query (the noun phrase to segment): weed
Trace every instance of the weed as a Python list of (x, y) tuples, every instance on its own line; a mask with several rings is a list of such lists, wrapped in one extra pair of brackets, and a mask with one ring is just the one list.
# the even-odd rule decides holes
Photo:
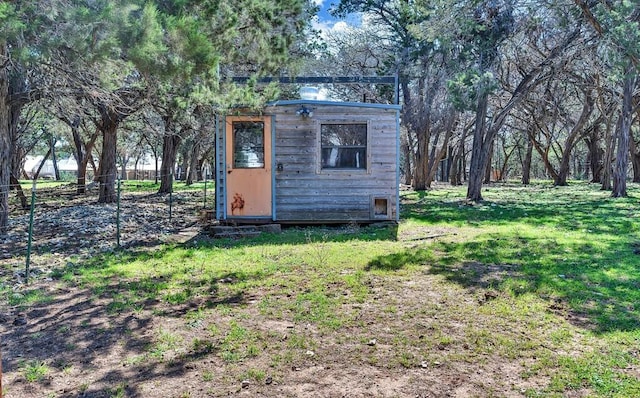
[(45, 362), (33, 361), (25, 363), (22, 367), (22, 372), (26, 381), (31, 383), (36, 382), (43, 380), (50, 371), (50, 369)]
[(177, 348), (182, 339), (179, 335), (165, 330), (160, 330), (157, 335), (156, 339), (156, 343), (151, 347), (150, 352), (150, 356), (157, 358), (163, 358), (164, 354), (171, 350)]
[(328, 251), (328, 246), (327, 242), (328, 236), (326, 233), (321, 236), (320, 240), (315, 240), (312, 236), (310, 231), (307, 231), (306, 236), (306, 240), (308, 245), (311, 249), (312, 264), (318, 268), (324, 267), (325, 266), (330, 255)]
[(52, 297), (48, 296), (42, 289), (33, 289), (22, 292), (23, 293), (18, 292), (8, 295), (8, 304), (11, 306), (32, 306), (37, 304), (41, 304), (52, 301)]
[(214, 376), (213, 372), (209, 371), (204, 371), (202, 375), (202, 377), (203, 381), (208, 382), (209, 382), (213, 381), (214, 377)]
[(215, 346), (214, 342), (208, 340), (204, 340), (197, 338), (195, 338), (192, 343), (193, 349), (196, 353), (207, 354), (205, 353), (210, 353), (214, 351)]
[(254, 380), (258, 382), (260, 382), (264, 381), (266, 377), (266, 373), (262, 370), (258, 369), (250, 368), (244, 374), (242, 378), (244, 380)]
[(110, 398), (124, 398), (126, 395), (126, 387), (127, 387), (126, 383), (120, 383), (115, 387), (110, 390)]
[(405, 368), (411, 368), (416, 366), (416, 359), (413, 354), (409, 352), (403, 351), (397, 356), (397, 360), (400, 365)]

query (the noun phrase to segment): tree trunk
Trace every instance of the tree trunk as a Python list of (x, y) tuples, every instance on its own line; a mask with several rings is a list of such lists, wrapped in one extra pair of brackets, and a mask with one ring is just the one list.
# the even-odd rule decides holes
[[(611, 190), (612, 188), (611, 180), (612, 172), (613, 154), (615, 149), (616, 141), (616, 135), (612, 133), (613, 128), (609, 122), (605, 133), (605, 148), (606, 148), (603, 160), (603, 164), (601, 176), (601, 190)], [(618, 122), (616, 124), (616, 129), (618, 129), (618, 126), (621, 121), (621, 118), (618, 118)]]
[(195, 179), (197, 182), (198, 171), (199, 149), (200, 147), (196, 139), (192, 146), (189, 156), (189, 164), (186, 179), (186, 185), (188, 186), (193, 184)]
[(517, 105), (538, 85), (546, 78), (541, 74), (545, 69), (555, 58), (559, 57), (572, 42), (580, 36), (581, 31), (579, 28), (572, 31), (560, 45), (552, 49), (547, 57), (522, 78), (511, 97), (501, 110), (494, 115), (490, 126), (486, 126), (486, 119), (488, 103), (488, 93), (481, 88), (478, 98), (478, 106), (476, 112), (476, 122), (472, 147), (471, 162), (469, 170), (469, 181), (467, 193), (467, 199), (471, 201), (481, 201), (482, 179), (486, 162), (494, 137), (502, 126), (512, 109)]
[[(79, 117), (75, 118), (77, 119), (69, 123), (68, 123), (71, 129), (75, 149), (74, 156), (76, 160), (77, 168), (77, 185), (76, 190), (77, 194), (85, 194), (86, 174), (86, 164), (85, 159), (86, 155), (83, 150), (83, 145), (79, 130)], [(84, 164), (84, 168), (80, 165)]]
[(590, 134), (585, 140), (588, 152), (587, 157), (588, 168), (587, 172), (591, 172), (591, 183), (601, 183), (602, 162), (603, 152), (599, 145), (600, 137), (600, 131), (597, 123)]
[(158, 184), (158, 183), (159, 163), (157, 154), (154, 151), (154, 165), (155, 163), (154, 172), (154, 184)]
[(636, 83), (636, 74), (633, 65), (629, 62), (625, 75), (623, 86), (623, 98), (621, 116), (621, 122), (617, 131), (617, 147), (615, 164), (613, 172), (613, 184), (612, 197), (627, 197), (626, 182), (628, 166), (631, 129), (633, 101), (633, 93)]
[[(16, 195), (20, 201), (22, 209), (24, 210), (28, 209), (28, 202), (23, 190), (19, 182), (19, 178), (24, 171), (23, 162), (25, 152), (23, 148), (19, 148), (14, 142), (12, 146), (11, 172), (10, 181), (10, 189), (16, 189)], [(15, 134), (14, 139), (15, 141)]]
[(117, 200), (116, 187), (117, 165), (116, 167), (117, 144), (117, 130), (119, 121), (116, 115), (110, 114), (103, 116), (100, 128), (103, 138), (103, 142), (100, 160), (99, 173), (98, 179), (99, 185), (99, 194), (98, 203), (113, 203)]
[(531, 169), (533, 149), (533, 143), (531, 139), (527, 136), (527, 147), (526, 151), (525, 156), (522, 163), (522, 185), (529, 185), (531, 180)]
[(591, 115), (593, 109), (594, 101), (590, 93), (586, 92), (582, 111), (578, 120), (567, 137), (564, 146), (558, 172), (554, 181), (554, 185), (559, 186), (566, 186), (570, 168), (571, 153), (572, 152), (578, 137), (583, 130), (584, 126)]
[(636, 183), (640, 183), (640, 153), (637, 152), (637, 146), (632, 136), (630, 142), (630, 152), (633, 171), (633, 178), (632, 182)]
[(465, 126), (460, 139), (457, 146), (456, 146), (452, 161), (449, 178), (451, 185), (455, 186), (462, 185), (463, 179), (465, 148), (466, 139), (471, 128), (471, 126)]
[(58, 166), (57, 158), (55, 150), (56, 139), (53, 137), (51, 137), (50, 142), (49, 141), (51, 152), (52, 160), (54, 171), (54, 176), (56, 181), (58, 181), (62, 178), (60, 178), (60, 174)]
[(404, 174), (404, 185), (412, 185), (413, 176), (412, 175), (412, 170), (411, 159), (412, 153), (409, 141), (408, 133), (401, 135), (401, 149), (403, 158), (402, 159)]
[(27, 198), (20, 184), (18, 179), (12, 174), (10, 177), (11, 188), (15, 189), (16, 190), (16, 194), (21, 203), (21, 207), (24, 211), (25, 210), (29, 209), (29, 206)]
[(32, 178), (34, 179), (32, 180), (37, 180), (39, 177), (40, 173), (49, 157), (51, 154), (51, 146), (44, 156), (37, 169)]
[(120, 179), (123, 180), (128, 180), (127, 169), (127, 165), (130, 159), (130, 157), (125, 153), (121, 158), (121, 162)]
[(485, 172), (486, 162), (491, 145), (486, 145), (489, 137), (485, 136), (486, 117), (488, 105), (488, 93), (483, 88), (478, 98), (478, 104), (476, 114), (475, 124), (470, 165), (469, 170), (469, 177), (467, 193), (467, 200), (478, 202), (483, 200), (481, 192), (483, 179)]
[(202, 180), (209, 179), (209, 174), (206, 170), (210, 168), (208, 167), (205, 168), (205, 163), (210, 157), (212, 151), (212, 147), (208, 147), (210, 148), (204, 152), (200, 158), (199, 157), (197, 168), (198, 166), (198, 180)]
[(77, 189), (77, 194), (84, 194), (86, 191), (86, 179), (87, 167), (89, 163), (91, 163), (95, 173), (95, 167), (93, 164), (93, 155), (92, 157), (93, 148), (99, 132), (97, 129), (89, 141), (85, 146), (85, 150), (80, 152), (83, 152), (83, 157), (81, 162), (78, 162)]
[(176, 160), (177, 153), (181, 142), (181, 137), (177, 134), (171, 134), (167, 133), (163, 139), (163, 147), (162, 160), (160, 172), (160, 187), (157, 193), (169, 193), (172, 191), (173, 177), (173, 171)]
[(429, 172), (428, 161), (428, 150), (430, 135), (428, 131), (426, 132), (416, 133), (417, 139), (417, 146), (415, 154), (415, 160), (413, 176), (414, 178), (414, 189), (417, 191), (423, 191), (429, 188), (428, 179)]
[(483, 183), (488, 185), (491, 181), (492, 171), (492, 164), (494, 152), (493, 150), (494, 148), (493, 142), (490, 148), (491, 148), (488, 153), (485, 166), (484, 176)]
[[(11, 170), (11, 152), (12, 138), (10, 122), (9, 85), (7, 67), (2, 65), (0, 68), (0, 234), (5, 234), (7, 231), (9, 216), (9, 206), (8, 201)], [(0, 61), (4, 62), (7, 56), (7, 52), (6, 43), (0, 39)]]

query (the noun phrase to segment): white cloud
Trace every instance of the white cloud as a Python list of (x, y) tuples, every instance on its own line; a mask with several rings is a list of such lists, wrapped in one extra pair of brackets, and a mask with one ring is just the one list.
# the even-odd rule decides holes
[(314, 4), (317, 6), (321, 7), (323, 5), (324, 1), (325, 0), (313, 0)]
[(344, 21), (320, 21), (316, 18), (313, 19), (312, 24), (313, 29), (317, 30), (321, 32), (321, 36), (325, 39), (333, 34), (338, 34), (349, 30), (352, 26)]

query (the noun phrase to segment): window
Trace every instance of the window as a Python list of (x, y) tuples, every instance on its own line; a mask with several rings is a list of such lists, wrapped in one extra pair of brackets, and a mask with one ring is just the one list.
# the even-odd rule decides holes
[(243, 122), (233, 122), (232, 126), (233, 130), (233, 168), (264, 168), (264, 122), (241, 121)]
[(358, 124), (321, 124), (320, 132), (321, 138), (321, 169), (367, 169), (367, 123), (360, 123)]

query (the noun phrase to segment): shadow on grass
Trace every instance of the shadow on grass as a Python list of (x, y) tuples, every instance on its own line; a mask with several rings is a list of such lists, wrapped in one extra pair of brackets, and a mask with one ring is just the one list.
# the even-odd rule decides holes
[(640, 258), (633, 243), (622, 247), (611, 244), (604, 250), (596, 250), (583, 243), (563, 244), (544, 237), (535, 238), (507, 237), (495, 235), (480, 237), (472, 241), (460, 242), (438, 242), (430, 247), (437, 256), (425, 248), (414, 248), (374, 259), (366, 269), (392, 271), (416, 264), (424, 266), (424, 272), (442, 276), (447, 280), (463, 287), (471, 293), (493, 288), (515, 298), (524, 294), (534, 294), (549, 302), (549, 311), (564, 317), (574, 325), (599, 333), (640, 331), (640, 272)]
[(429, 264), (434, 261), (434, 255), (430, 250), (424, 249), (415, 249), (417, 250), (407, 251), (381, 256), (370, 261), (365, 268), (366, 271), (378, 270), (385, 271), (397, 271), (409, 265), (416, 265)]
[(405, 194), (402, 209), (402, 218), (429, 224), (438, 224), (443, 222), (474, 226), (491, 225), (512, 225), (523, 224), (535, 227), (546, 226), (568, 231), (583, 230), (593, 234), (626, 234), (636, 231), (633, 214), (637, 215), (638, 198), (635, 189), (629, 198), (610, 198), (606, 192), (599, 191), (595, 186), (581, 185), (577, 187), (555, 187), (545, 186), (520, 187), (518, 191), (505, 189), (509, 194), (474, 205), (466, 204), (463, 192), (452, 191), (440, 196), (423, 192)]
[[(231, 285), (251, 276), (228, 273), (207, 284), (210, 289), (208, 294), (187, 295), (174, 303), (169, 296), (160, 297), (164, 284), (171, 276), (137, 278), (132, 280), (121, 280), (117, 277), (110, 279), (108, 284), (98, 284), (92, 288), (79, 288), (71, 285), (53, 290), (43, 301), (24, 305), (18, 303), (8, 315), (6, 320), (15, 324), (2, 335), (2, 364), (5, 373), (17, 372), (27, 363), (49, 363), (52, 369), (62, 372), (66, 369), (76, 369), (81, 372), (75, 387), (71, 386), (64, 393), (64, 397), (112, 397), (124, 392), (126, 396), (145, 396), (140, 384), (157, 380), (166, 382), (184, 375), (188, 370), (191, 363), (209, 355), (215, 355), (217, 349), (212, 342), (201, 342), (169, 362), (158, 359), (151, 359), (158, 337), (149, 331), (157, 330), (158, 320), (171, 318), (189, 320), (189, 313), (195, 313), (204, 308), (229, 307), (245, 304), (248, 299), (243, 291), (232, 291), (225, 294), (220, 293), (219, 285)], [(103, 374), (93, 374), (96, 364), (115, 355), (122, 364)], [(37, 391), (36, 383), (31, 388)], [(35, 286), (32, 290), (43, 289)], [(19, 377), (15, 383), (21, 382)]]

